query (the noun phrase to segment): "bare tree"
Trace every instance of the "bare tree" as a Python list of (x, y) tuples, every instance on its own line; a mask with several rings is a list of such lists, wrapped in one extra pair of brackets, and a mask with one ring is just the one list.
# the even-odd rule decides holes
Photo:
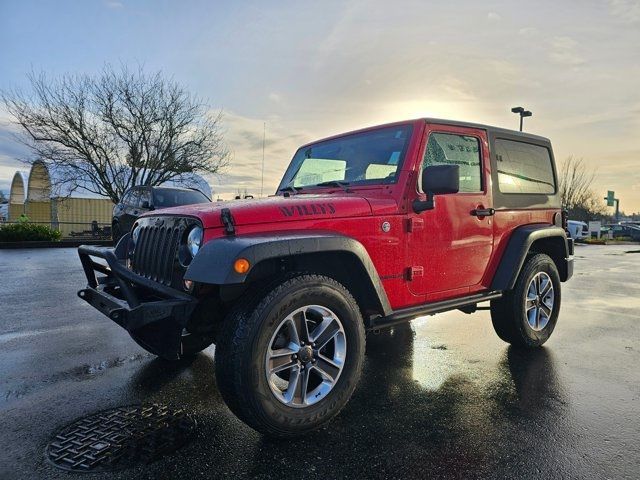
[(228, 162), (229, 153), (223, 142), (221, 128), (221, 114), (209, 115), (205, 105), (173, 80), (165, 78), (160, 72), (148, 76), (139, 68), (133, 71), (123, 67), (118, 71), (107, 65), (100, 75), (67, 75), (51, 80), (44, 74), (29, 74), (32, 92), (27, 94), (17, 90), (2, 93), (2, 99), (8, 110), (23, 131), (22, 141), (30, 147), (36, 158), (58, 167), (65, 174), (55, 181), (67, 184), (67, 190), (81, 188), (108, 197), (117, 202), (128, 188), (134, 185), (158, 185), (170, 180), (187, 181), (190, 173), (218, 174)]
[(588, 171), (582, 159), (578, 159), (570, 155), (561, 165), (559, 177), (559, 189), (561, 197), (562, 208), (569, 212), (570, 217), (580, 220), (588, 220), (596, 216), (603, 214), (605, 210), (598, 196), (592, 189), (592, 185), (596, 175), (594, 170)]

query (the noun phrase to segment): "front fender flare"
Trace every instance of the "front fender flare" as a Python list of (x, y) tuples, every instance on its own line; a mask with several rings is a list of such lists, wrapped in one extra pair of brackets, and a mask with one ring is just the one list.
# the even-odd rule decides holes
[(364, 246), (355, 239), (331, 232), (294, 231), (279, 233), (224, 237), (210, 241), (204, 245), (192, 261), (183, 278), (197, 282), (218, 285), (229, 285), (245, 283), (249, 272), (242, 274), (236, 273), (233, 267), (236, 258), (246, 258), (253, 267), (264, 260), (325, 252), (346, 252), (355, 256), (362, 265), (375, 292), (381, 311), (386, 315), (392, 312), (387, 296), (374, 265)]

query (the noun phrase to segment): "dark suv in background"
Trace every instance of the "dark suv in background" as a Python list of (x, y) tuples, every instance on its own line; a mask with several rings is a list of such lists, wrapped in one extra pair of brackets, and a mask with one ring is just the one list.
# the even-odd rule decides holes
[(604, 226), (612, 232), (613, 238), (627, 238), (633, 241), (640, 241), (640, 226), (629, 223), (622, 223), (618, 224), (611, 224)]
[(135, 186), (128, 190), (123, 196), (119, 203), (114, 207), (112, 223), (112, 235), (114, 242), (117, 242), (121, 236), (130, 231), (133, 224), (139, 216), (152, 210), (185, 205), (208, 203), (212, 201), (204, 194), (196, 189), (169, 187)]

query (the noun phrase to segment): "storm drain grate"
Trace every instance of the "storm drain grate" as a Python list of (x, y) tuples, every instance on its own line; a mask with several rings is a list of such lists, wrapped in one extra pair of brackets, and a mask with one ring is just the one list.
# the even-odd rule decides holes
[(49, 443), (46, 450), (47, 457), (56, 467), (77, 472), (89, 472), (110, 471), (130, 467), (137, 464), (153, 462), (164, 455), (178, 449), (188, 441), (195, 427), (195, 422), (182, 409), (174, 409), (161, 405), (152, 404), (127, 406), (104, 411), (83, 418), (63, 428)]

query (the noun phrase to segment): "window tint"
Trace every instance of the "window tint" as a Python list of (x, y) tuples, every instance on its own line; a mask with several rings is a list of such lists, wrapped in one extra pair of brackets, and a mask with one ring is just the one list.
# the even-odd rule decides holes
[(500, 192), (505, 193), (536, 194), (552, 194), (556, 192), (553, 170), (549, 150), (541, 146), (511, 140), (497, 139), (495, 143), (495, 149), (498, 178), (498, 184)]
[(145, 189), (140, 189), (139, 206), (142, 207), (144, 202), (146, 201), (150, 206), (151, 204), (151, 196), (150, 192), (148, 188), (143, 188)]
[(186, 190), (170, 188), (160, 188), (154, 188), (154, 208), (164, 208), (176, 206), (206, 203), (210, 202), (209, 198), (199, 191), (195, 190)]
[(478, 192), (482, 191), (481, 175), (481, 166), (479, 142), (475, 137), (441, 133), (431, 133), (428, 142), (423, 161), (422, 170), (428, 166), (450, 164), (459, 166), (460, 178), (460, 192)]
[(132, 198), (131, 205), (139, 208), (141, 205), (141, 196), (142, 192), (139, 188), (135, 188), (132, 192)]
[(140, 192), (139, 192), (138, 188), (132, 188), (129, 192), (125, 197), (125, 201), (126, 205), (136, 207), (140, 206), (139, 205)]

